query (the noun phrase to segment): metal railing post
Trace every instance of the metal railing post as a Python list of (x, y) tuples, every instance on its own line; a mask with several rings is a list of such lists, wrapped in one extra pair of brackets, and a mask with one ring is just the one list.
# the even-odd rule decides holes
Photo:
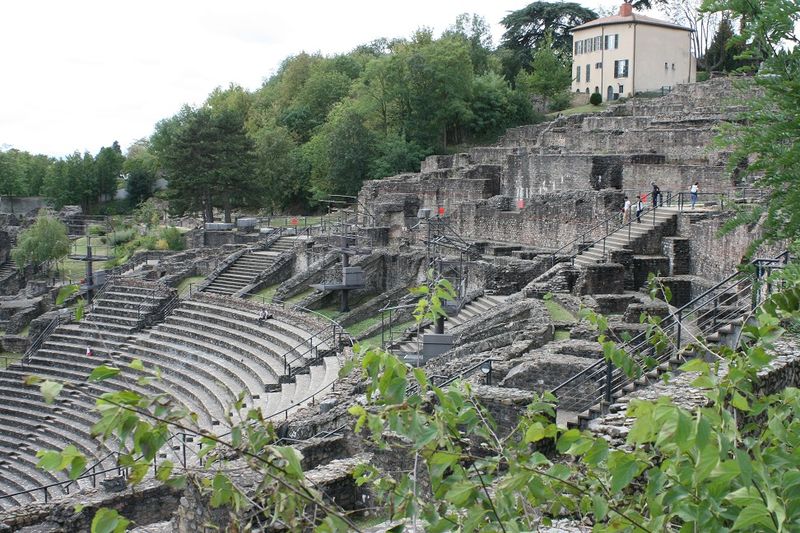
[(676, 342), (676, 356), (680, 349), (681, 345), (682, 327), (682, 311), (678, 309), (676, 317), (677, 321)]
[(613, 368), (612, 364), (610, 360), (608, 360), (606, 365), (605, 388), (605, 396), (606, 402), (610, 405), (612, 398), (612, 389), (611, 391), (612, 383), (611, 384)]

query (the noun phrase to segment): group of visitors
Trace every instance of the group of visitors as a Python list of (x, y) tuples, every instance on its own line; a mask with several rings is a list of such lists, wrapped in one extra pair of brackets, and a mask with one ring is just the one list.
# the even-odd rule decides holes
[[(631, 202), (626, 195), (623, 207), (623, 225), (631, 222), (632, 207), (636, 207), (635, 208), (635, 214), (637, 222), (641, 224), (641, 215), (645, 209), (645, 203), (647, 200), (647, 195), (638, 195), (636, 198), (636, 205), (632, 206)], [(653, 209), (663, 205), (663, 201), (660, 189), (655, 182), (651, 182), (652, 187), (651, 196)], [(694, 209), (698, 199), (699, 189), (699, 182), (695, 181), (690, 187), (690, 192), (691, 208)]]

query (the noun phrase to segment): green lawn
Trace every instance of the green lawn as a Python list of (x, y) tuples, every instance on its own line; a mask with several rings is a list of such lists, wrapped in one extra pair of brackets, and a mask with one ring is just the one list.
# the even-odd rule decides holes
[(353, 324), (345, 328), (351, 335), (355, 337), (359, 335), (381, 321), (381, 317), (380, 314), (377, 314), (359, 322)]
[(276, 284), (263, 288), (259, 292), (249, 295), (248, 299), (260, 301), (261, 303), (272, 302), (274, 295), (278, 288), (280, 284)]
[(544, 301), (545, 306), (550, 314), (552, 320), (558, 322), (575, 322), (575, 317), (571, 313), (558, 303), (550, 298)]
[(586, 104), (586, 105), (569, 108), (559, 112), (555, 112), (547, 114), (546, 117), (549, 119), (554, 119), (559, 116), (567, 116), (576, 114), (601, 112), (606, 110), (607, 106), (603, 104), (596, 106), (590, 104)]
[[(395, 338), (399, 338), (400, 333), (404, 331), (416, 323), (413, 319), (408, 321), (403, 323), (397, 324), (392, 324), (392, 333), (394, 334)], [(380, 346), (381, 340), (381, 333), (380, 331), (375, 335), (359, 342), (362, 344), (370, 344), (374, 346)], [(385, 333), (387, 341), (390, 333), (387, 324)]]
[(285, 303), (290, 304), (295, 304), (300, 302), (313, 293), (315, 289), (310, 287), (305, 290), (287, 299), (286, 299)]
[(192, 284), (196, 285), (200, 282), (205, 279), (205, 276), (191, 276), (186, 278), (181, 281), (177, 287), (178, 294), (182, 294)]
[(318, 313), (330, 319), (334, 320), (343, 314), (336, 308), (325, 308), (321, 309), (314, 310)]
[(0, 369), (4, 369), (22, 358), (24, 354), (20, 353), (12, 352), (0, 352)]
[(554, 333), (554, 341), (559, 341), (566, 340), (570, 339), (570, 332), (567, 330), (560, 329), (556, 329)]

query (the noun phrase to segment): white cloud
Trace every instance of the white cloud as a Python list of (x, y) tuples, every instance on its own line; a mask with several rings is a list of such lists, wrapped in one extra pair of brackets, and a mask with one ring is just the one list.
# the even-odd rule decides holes
[[(504, 30), (498, 21), (510, 11), (524, 7), (527, 2), (500, 0), (490, 3), (478, 0), (380, 2), (363, 0), (271, 2), (251, 0), (197, 1), (81, 2), (10, 0), (0, 7), (0, 45), (3, 73), (0, 89), (0, 146), (8, 145), (31, 152), (62, 156), (77, 150), (94, 152), (117, 139), (123, 147), (151, 133), (156, 122), (177, 112), (183, 103), (200, 104), (214, 87), (237, 83), (252, 91), (274, 72), (285, 57), (301, 52), (341, 53), (380, 37), (406, 37), (422, 26), (430, 26), (437, 34), (453, 23), (459, 13), (477, 13), (491, 23), (495, 44)], [(617, 5), (617, 1), (599, 0), (589, 7)]]

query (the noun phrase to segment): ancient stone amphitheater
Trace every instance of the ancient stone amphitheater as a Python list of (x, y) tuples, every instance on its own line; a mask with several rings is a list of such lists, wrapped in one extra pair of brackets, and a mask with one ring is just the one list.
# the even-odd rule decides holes
[[(734, 342), (754, 298), (764, 297), (753, 275), (735, 270), (760, 229), (743, 226), (723, 236), (717, 235), (737, 204), (759, 202), (760, 195), (712, 141), (721, 122), (738, 120), (741, 101), (753, 93), (746, 82), (723, 79), (678, 88), (660, 99), (634, 99), (600, 113), (569, 116), (508, 131), (495, 145), (423, 160), (420, 172), (365, 183), (356, 202), (336, 209), (318, 224), (302, 226), (270, 219), (199, 228), (186, 235), (193, 249), (179, 254), (161, 253), (141, 257), (114, 272), (97, 296), (86, 318), (77, 323), (54, 310), (32, 320), (30, 337), (35, 340), (22, 361), (0, 372), (0, 510), (0, 519), (13, 530), (31, 524), (77, 532), (91, 519), (58, 511), (78, 501), (119, 501), (101, 481), (119, 477), (112, 443), (100, 447), (90, 434), (95, 417), (86, 396), (127, 387), (149, 394), (168, 393), (198, 415), (199, 426), (224, 435), (232, 402), (243, 393), (244, 402), (275, 422), (282, 437), (303, 451), (305, 471), (343, 508), (356, 511), (370, 498), (349, 476), (356, 464), (367, 461), (389, 473), (406, 467), (409, 459), (375, 451), (353, 433), (348, 409), (364, 389), (358, 376), (337, 377), (344, 360), (353, 355), (351, 338), (384, 346), (413, 364), (421, 364), (438, 384), (467, 379), (503, 430), (508, 432), (537, 391), (554, 390), (560, 399), (558, 422), (590, 429), (616, 443), (627, 431), (624, 406), (634, 396), (679, 395), (688, 406), (702, 400), (685, 384), (662, 385), (660, 376), (681, 362), (676, 351), (659, 354), (659, 366), (635, 382), (605, 364), (595, 331), (577, 315), (581, 306), (607, 314), (612, 333), (632, 338), (622, 346), (631, 353), (643, 354), (641, 312), (662, 316), (664, 328), (680, 348), (701, 334), (716, 343)], [(138, 492), (123, 491), (129, 516), (139, 525), (186, 532), (218, 517), (192, 492), (173, 493), (153, 482)], [(458, 293), (443, 324), (412, 325), (410, 287), (423, 283), (430, 267), (452, 282)], [(95, 460), (85, 477), (74, 483), (36, 468), (36, 450), (72, 444)], [(162, 380), (141, 386), (137, 370), (127, 370), (115, 379), (87, 384), (86, 377), (98, 363), (124, 367), (136, 359), (161, 370)], [(28, 374), (75, 383), (81, 392), (62, 394), (53, 405), (45, 405), (37, 388), (22, 384)], [(766, 391), (796, 383), (796, 362), (788, 345), (762, 383)], [(778, 248), (760, 250), (759, 273), (779, 268), (790, 258)], [(620, 212), (626, 196), (633, 201), (641, 194), (647, 207), (639, 218), (623, 224)], [(651, 273), (672, 290), (671, 302), (652, 297), (645, 287)], [(168, 451), (182, 461), (196, 453), (198, 444), (181, 438)], [(8, 287), (20, 287), (23, 272), (3, 272)], [(699, 202), (692, 208), (687, 191), (696, 180), (701, 186)], [(175, 287), (192, 275), (203, 279), (178, 295)], [(3, 319), (12, 324), (20, 311), (7, 312)], [(348, 305), (339, 304), (343, 287), (349, 293)], [(662, 191), (654, 206), (652, 183)], [(354, 267), (362, 277), (348, 285)], [(37, 297), (50, 298), (44, 288)]]

